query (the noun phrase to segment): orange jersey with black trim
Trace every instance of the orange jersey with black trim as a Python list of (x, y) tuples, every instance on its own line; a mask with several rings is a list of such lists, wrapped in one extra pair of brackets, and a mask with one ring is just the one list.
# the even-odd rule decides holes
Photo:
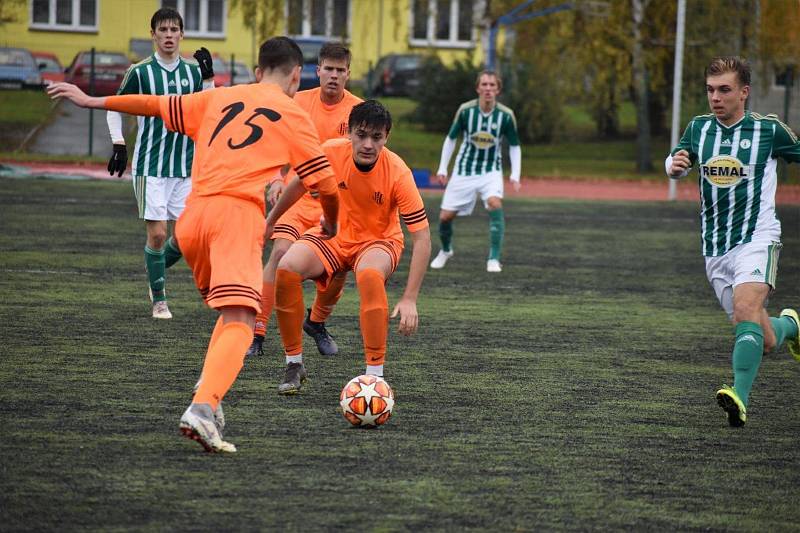
[(323, 149), (339, 181), (339, 231), (336, 238), (344, 244), (356, 244), (376, 240), (391, 240), (403, 245), (403, 235), (400, 220), (404, 222), (411, 233), (427, 228), (429, 224), (422, 199), (415, 183), (410, 169), (399, 156), (384, 147), (372, 169), (363, 173), (355, 166), (350, 139), (334, 139), (323, 144)]
[(169, 129), (190, 136), (195, 142), (195, 152), (192, 171), (193, 181), (189, 201), (194, 196), (228, 195), (253, 201), (265, 210), (264, 190), (268, 180), (285, 164), (290, 164), (301, 179), (307, 190), (315, 190), (320, 181), (335, 177), (321, 148), (316, 129), (305, 111), (276, 84), (258, 83), (218, 89), (180, 96), (161, 97), (159, 103), (163, 120)]
[(339, 103), (330, 106), (323, 103), (320, 98), (321, 87), (297, 92), (294, 99), (309, 115), (315, 126), (321, 142), (329, 140), (348, 136), (348, 125), (350, 112), (355, 105), (362, 103), (362, 99), (345, 90), (343, 98)]

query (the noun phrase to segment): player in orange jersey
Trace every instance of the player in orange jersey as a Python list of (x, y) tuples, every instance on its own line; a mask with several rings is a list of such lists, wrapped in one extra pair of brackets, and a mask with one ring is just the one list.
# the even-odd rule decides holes
[(194, 183), (184, 211), (176, 225), (175, 235), (205, 302), (221, 314), (212, 334), (200, 381), (192, 403), (180, 418), (180, 429), (185, 436), (197, 441), (209, 452), (234, 452), (236, 447), (222, 439), (219, 405), (240, 371), (261, 300), (261, 259), (265, 234), (264, 195), (267, 179), (287, 163), (293, 167), (303, 188), (318, 193), (325, 219), (320, 233), (328, 237), (335, 234), (338, 206), (336, 181), (308, 115), (291, 98), (299, 84), (303, 56), (296, 43), (284, 36), (267, 40), (259, 50), (258, 83), (180, 96), (125, 95), (102, 98), (89, 97), (72, 84), (54, 84), (47, 89), (51, 97), (67, 97), (79, 106), (110, 109), (131, 114), (161, 117), (168, 129), (187, 135), (194, 140), (196, 148), (193, 166)]
[[(333, 138), (348, 137), (348, 118), (352, 107), (363, 100), (344, 89), (349, 78), (351, 55), (349, 49), (339, 43), (326, 43), (320, 50), (317, 70), (321, 84), (318, 88), (298, 92), (293, 99), (309, 114), (322, 142)], [(295, 205), (276, 222), (271, 253), (263, 270), (262, 309), (256, 318), (253, 341), (246, 355), (263, 354), (263, 343), (267, 325), (274, 305), (275, 277), (278, 263), (293, 242), (311, 227), (318, 226), (322, 213), (318, 199), (306, 193)], [(326, 329), (325, 322), (342, 293), (346, 276), (346, 271), (332, 279), (326, 291), (318, 291), (316, 299), (303, 324), (303, 329), (314, 339), (320, 353), (324, 355), (335, 355), (339, 349)], [(270, 202), (274, 204), (285, 186), (283, 176), (279, 174), (273, 179), (268, 196)]]
[[(430, 255), (431, 243), (427, 215), (410, 170), (400, 157), (384, 147), (391, 128), (391, 115), (379, 102), (369, 100), (354, 107), (349, 118), (349, 139), (330, 140), (322, 146), (339, 180), (340, 207), (339, 234), (327, 241), (319, 230), (311, 229), (292, 245), (278, 264), (276, 279), (276, 313), (287, 362), (284, 379), (279, 388), (280, 394), (296, 394), (307, 376), (302, 357), (302, 326), (304, 314), (302, 280), (314, 279), (322, 290), (337, 273), (354, 270), (360, 298), (360, 324), (364, 345), (367, 374), (382, 376), (387, 344), (389, 315), (385, 282), (398, 265), (403, 249), (402, 219), (410, 232), (413, 246), (406, 289), (390, 316), (400, 316), (399, 332), (410, 336), (418, 327), (416, 302)], [(267, 220), (269, 226), (292, 199), (303, 190), (295, 179), (289, 185)]]

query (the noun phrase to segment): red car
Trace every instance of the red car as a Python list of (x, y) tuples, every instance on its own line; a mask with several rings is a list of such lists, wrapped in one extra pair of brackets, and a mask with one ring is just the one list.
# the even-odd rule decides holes
[(61, 64), (56, 55), (48, 52), (31, 52), (36, 62), (43, 80), (51, 82), (60, 82), (65, 80), (65, 76), (64, 69)]
[[(95, 51), (95, 74), (93, 95), (98, 96), (107, 96), (115, 94), (124, 78), (125, 74), (131, 63), (124, 53), (110, 52), (99, 52)], [(91, 65), (91, 52), (85, 51), (77, 54), (68, 68), (66, 74), (66, 81), (75, 84), (88, 94), (89, 92)]]

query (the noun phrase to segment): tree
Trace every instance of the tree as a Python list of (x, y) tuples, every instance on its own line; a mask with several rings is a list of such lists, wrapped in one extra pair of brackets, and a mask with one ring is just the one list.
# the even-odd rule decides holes
[(24, 13), (25, 0), (0, 0), (0, 26), (10, 22), (17, 22), (19, 16)]
[(283, 32), (278, 30), (282, 27), (284, 12), (284, 0), (231, 0), (231, 5), (232, 9), (239, 9), (242, 13), (242, 18), (246, 27), (255, 31), (259, 44), (272, 36)]
[(636, 168), (638, 172), (651, 172), (653, 168), (650, 138), (650, 134), (647, 69), (645, 64), (642, 25), (649, 0), (631, 0), (632, 26), (633, 41), (632, 46), (632, 72), (634, 101), (636, 106), (637, 132)]

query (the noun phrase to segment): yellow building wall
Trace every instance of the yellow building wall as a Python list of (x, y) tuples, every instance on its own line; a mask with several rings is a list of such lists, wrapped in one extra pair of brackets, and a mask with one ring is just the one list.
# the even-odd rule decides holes
[[(99, 51), (123, 52), (133, 60), (137, 59), (130, 49), (130, 39), (150, 39), (149, 21), (152, 15), (161, 5), (161, 0), (98, 0), (99, 8), (98, 31), (91, 33), (29, 29), (29, 1), (18, 8), (16, 21), (0, 26), (0, 46), (13, 46), (55, 53), (66, 68), (77, 53), (94, 47)], [(355, 80), (362, 79), (381, 56), (392, 53), (410, 53), (435, 54), (446, 64), (468, 57), (470, 51), (460, 48), (452, 49), (428, 46), (412, 46), (409, 41), (411, 20), (410, 0), (352, 0), (349, 43), (353, 54), (351, 77)], [(228, 0), (225, 38), (184, 38), (180, 48), (184, 54), (190, 54), (202, 45), (228, 60), (233, 53), (237, 60), (251, 66), (257, 62), (257, 50), (260, 43), (256, 35), (245, 26), (241, 11), (233, 7)], [(484, 56), (479, 32), (477, 42), (471, 50), (473, 61), (480, 64)]]
[[(16, 21), (0, 26), (0, 46), (13, 46), (54, 53), (66, 68), (77, 53), (94, 47), (98, 51), (124, 52), (131, 60), (137, 59), (130, 49), (130, 39), (150, 39), (150, 20), (154, 12), (161, 7), (161, 0), (98, 0), (98, 32), (77, 32), (29, 29), (28, 1), (17, 10)], [(233, 10), (228, 2), (228, 14), (224, 39), (208, 38), (185, 38), (181, 44), (182, 53), (190, 54), (202, 45), (226, 58), (233, 54), (247, 65), (256, 64), (255, 40), (251, 31), (244, 26), (241, 14), (238, 10)]]
[(363, 78), (380, 57), (393, 53), (415, 53), (437, 55), (447, 66), (456, 60), (468, 58), (470, 51), (475, 64), (483, 62), (484, 53), (481, 45), (480, 32), (476, 32), (477, 36), (474, 48), (469, 50), (461, 48), (447, 48), (428, 46), (412, 46), (409, 41), (411, 26), (411, 0), (352, 0), (350, 46), (353, 56), (351, 67), (351, 77), (355, 79)]

